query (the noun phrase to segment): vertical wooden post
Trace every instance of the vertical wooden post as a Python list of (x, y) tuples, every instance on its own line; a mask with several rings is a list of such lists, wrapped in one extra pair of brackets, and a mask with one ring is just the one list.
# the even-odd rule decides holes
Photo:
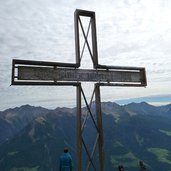
[(77, 147), (76, 147), (77, 149), (77, 167), (78, 171), (82, 171), (82, 140), (81, 125), (81, 112), (82, 114), (81, 109), (81, 85), (80, 83), (77, 87), (77, 125), (76, 127), (77, 131), (76, 129), (77, 133), (77, 145), (76, 143)]
[(105, 171), (105, 164), (104, 166), (105, 161), (103, 160), (105, 160), (104, 155), (104, 146), (103, 133), (102, 118), (101, 102), (100, 92), (100, 88), (98, 84), (95, 84), (95, 94), (96, 110), (97, 120), (97, 124), (99, 135), (98, 143), (99, 149), (99, 157), (100, 167), (100, 171)]

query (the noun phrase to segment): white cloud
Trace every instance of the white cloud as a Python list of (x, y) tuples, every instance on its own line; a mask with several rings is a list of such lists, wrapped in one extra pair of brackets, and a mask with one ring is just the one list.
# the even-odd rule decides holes
[[(68, 62), (75, 63), (74, 30), (74, 23), (73, 14), (76, 8), (95, 11), (96, 15), (98, 45), (99, 63), (108, 65), (141, 66), (146, 67), (148, 81), (148, 85), (146, 89), (140, 88), (120, 88), (116, 87), (112, 88), (102, 88), (103, 100), (111, 100), (119, 98), (126, 98), (147, 95), (164, 94), (171, 93), (170, 84), (171, 86), (171, 52), (170, 48), (171, 40), (171, 21), (169, 16), (171, 15), (171, 1), (167, 0), (122, 0), (118, 1), (108, 0), (92, 0), (78, 1), (74, 0), (70, 1), (42, 0), (19, 0), (15, 1), (11, 0), (2, 0), (0, 3), (0, 57), (0, 97), (1, 109), (25, 103), (38, 103), (49, 106), (75, 105), (74, 97), (70, 95), (74, 92), (67, 88), (57, 87), (53, 88), (49, 87), (27, 87), (15, 86), (9, 87), (11, 80), (11, 62), (12, 58), (49, 61)], [(92, 66), (91, 61), (89, 56), (83, 56), (84, 67)], [(66, 92), (65, 96), (62, 92)], [(66, 98), (67, 104), (65, 103)], [(61, 99), (61, 94), (63, 98)]]

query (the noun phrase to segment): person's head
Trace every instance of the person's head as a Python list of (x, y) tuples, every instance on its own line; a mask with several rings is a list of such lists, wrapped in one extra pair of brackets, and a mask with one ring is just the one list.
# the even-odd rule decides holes
[(124, 169), (123, 165), (119, 165), (118, 167), (118, 171), (124, 171)]
[(67, 153), (69, 151), (67, 147), (64, 148), (64, 153)]
[(140, 168), (146, 169), (146, 167), (143, 161), (141, 160), (140, 159), (139, 164)]
[(144, 166), (144, 163), (141, 159), (139, 162), (139, 166), (141, 167)]

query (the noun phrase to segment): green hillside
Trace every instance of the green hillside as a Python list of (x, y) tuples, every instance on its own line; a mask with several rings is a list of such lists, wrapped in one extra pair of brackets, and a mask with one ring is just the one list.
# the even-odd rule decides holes
[[(121, 164), (125, 165), (126, 171), (138, 171), (138, 164), (139, 160), (144, 160), (149, 171), (166, 170), (171, 170), (171, 114), (163, 112), (164, 108), (153, 107), (147, 104), (133, 104), (126, 106), (120, 106), (110, 102), (102, 105), (103, 109), (104, 145), (105, 143), (105, 166), (107, 171), (117, 170), (117, 166)], [(59, 156), (63, 151), (63, 147), (68, 146), (73, 157), (75, 171), (76, 169), (76, 119), (74, 109), (60, 108), (61, 109), (52, 110), (41, 116), (40, 114), (30, 122), (28, 122), (27, 126), (20, 130), (20, 132), (11, 139), (8, 140), (0, 146), (0, 170), (7, 171), (54, 171), (58, 170), (59, 163)], [(84, 135), (85, 141), (91, 149), (95, 133), (90, 119), (88, 119), (86, 123), (86, 131)], [(83, 151), (83, 169), (87, 160)], [(142, 107), (140, 109), (137, 105)]]

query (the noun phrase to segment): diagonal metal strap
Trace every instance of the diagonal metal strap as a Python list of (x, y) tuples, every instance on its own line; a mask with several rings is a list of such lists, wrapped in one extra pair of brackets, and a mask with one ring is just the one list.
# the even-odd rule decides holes
[[(81, 61), (83, 56), (84, 48), (85, 50), (86, 41), (84, 41), (84, 43), (80, 57), (80, 63)], [(86, 38), (88, 37), (89, 32), (91, 24), (91, 18), (90, 20), (87, 31)]]
[[(94, 155), (95, 151), (95, 149), (96, 149), (99, 137), (99, 133), (97, 133), (96, 139), (94, 145), (93, 144), (93, 148), (90, 158), (91, 156), (91, 161)], [(86, 171), (88, 171), (90, 167), (91, 162), (90, 159), (87, 165)]]
[(90, 49), (89, 42), (88, 41), (85, 33), (84, 30), (80, 17), (78, 19), (81, 27), (84, 38), (88, 48), (91, 58), (94, 64), (93, 56), (91, 52), (91, 47)]
[(86, 104), (86, 106), (89, 112), (93, 122), (95, 126), (97, 131), (99, 132), (99, 130), (95, 121), (92, 113), (87, 101), (83, 90), (81, 86), (81, 91), (85, 102)]
[(82, 142), (85, 149), (87, 155), (89, 159), (89, 160), (91, 163), (95, 171), (96, 171), (96, 168), (92, 160), (86, 145), (83, 138), (82, 137)]
[[(89, 111), (87, 111), (86, 116), (84, 119), (81, 130), (83, 133), (83, 131), (85, 127), (84, 127), (88, 118), (88, 115)], [(92, 103), (95, 93), (95, 89), (94, 88), (91, 98), (90, 103), (89, 104), (90, 109), (92, 104)]]

